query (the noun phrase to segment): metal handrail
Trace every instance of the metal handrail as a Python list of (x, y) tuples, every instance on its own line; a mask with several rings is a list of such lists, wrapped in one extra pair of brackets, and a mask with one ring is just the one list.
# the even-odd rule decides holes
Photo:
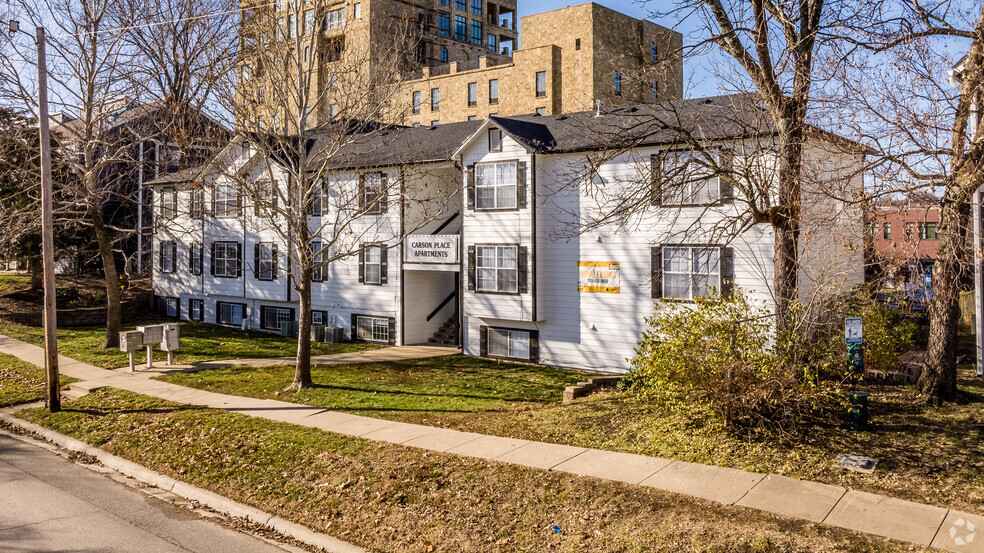
[(429, 316), (426, 319), (428, 322), (432, 320), (448, 303), (456, 297), (456, 293), (454, 290), (435, 310), (431, 312)]

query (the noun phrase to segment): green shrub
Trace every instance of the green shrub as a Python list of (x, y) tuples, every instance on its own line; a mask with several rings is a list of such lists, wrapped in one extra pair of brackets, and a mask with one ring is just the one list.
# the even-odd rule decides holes
[(628, 389), (648, 399), (670, 405), (686, 402), (702, 404), (714, 412), (727, 426), (743, 428), (769, 426), (787, 427), (816, 407), (815, 396), (823, 387), (786, 361), (785, 347), (774, 348), (772, 314), (762, 306), (754, 304), (743, 294), (736, 291), (730, 298), (698, 298), (693, 305), (663, 303), (647, 321), (648, 325), (631, 361), (632, 371), (626, 380)]

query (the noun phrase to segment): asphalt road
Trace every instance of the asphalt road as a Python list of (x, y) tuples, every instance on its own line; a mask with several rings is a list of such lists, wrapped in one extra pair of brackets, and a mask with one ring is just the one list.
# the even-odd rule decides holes
[(189, 511), (148, 495), (69, 461), (47, 450), (0, 434), (0, 552), (134, 552), (283, 553), (284, 549), (206, 520)]

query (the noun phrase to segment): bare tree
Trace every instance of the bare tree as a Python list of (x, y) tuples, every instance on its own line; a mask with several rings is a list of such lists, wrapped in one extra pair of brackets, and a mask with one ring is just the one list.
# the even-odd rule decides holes
[[(865, 140), (878, 145), (880, 178), (891, 183), (878, 191), (885, 194), (901, 193), (910, 197), (927, 193), (940, 194), (939, 246), (933, 270), (932, 298), (929, 309), (930, 325), (927, 363), (918, 383), (922, 401), (936, 405), (954, 399), (956, 392), (956, 350), (959, 285), (972, 273), (967, 238), (970, 231), (970, 209), (974, 192), (984, 184), (984, 173), (981, 169), (982, 145), (980, 128), (974, 128), (973, 119), (979, 111), (984, 85), (984, 10), (978, 5), (947, 1), (929, 4), (917, 2), (873, 6), (870, 17), (857, 26), (857, 41), (852, 47), (867, 53), (864, 68), (845, 80), (846, 96), (853, 98), (854, 111), (865, 114), (855, 126)], [(949, 47), (958, 41), (966, 45), (966, 54), (957, 64), (949, 57)], [(953, 68), (953, 82), (945, 76)]]
[[(412, 143), (395, 146), (390, 124), (401, 122), (402, 114), (397, 108), (401, 85), (411, 66), (407, 64), (417, 45), (416, 15), (411, 12), (376, 13), (371, 21), (386, 43), (349, 40), (335, 29), (344, 13), (317, 3), (313, 8), (298, 0), (244, 10), (238, 81), (226, 101), (244, 138), (244, 163), (230, 163), (214, 181), (213, 187), (231, 186), (253, 207), (243, 211), (243, 223), (258, 232), (270, 233), (287, 246), (287, 267), (272, 266), (272, 270), (289, 277), (299, 307), (296, 368), (292, 388), (311, 387), (311, 311), (312, 283), (336, 261), (354, 258), (365, 243), (385, 242), (392, 249), (414, 225), (401, 229), (380, 215), (413, 202), (418, 224), (442, 213), (451, 197), (440, 193), (435, 197), (414, 197), (406, 183), (428, 169), (400, 169), (398, 173), (380, 171), (380, 167), (401, 167), (412, 155)], [(271, 270), (264, 260), (275, 259), (277, 252), (259, 251), (254, 272)], [(454, 173), (441, 175), (454, 182)]]
[[(104, 276), (107, 295), (107, 320), (106, 347), (116, 347), (122, 322), (120, 281), (115, 257), (115, 243), (119, 235), (107, 219), (106, 207), (118, 194), (131, 154), (132, 137), (125, 133), (106, 132), (109, 123), (135, 91), (129, 86), (132, 61), (113, 13), (114, 2), (106, 0), (87, 0), (80, 2), (58, 0), (19, 3), (19, 13), (33, 26), (46, 26), (49, 30), (49, 76), (54, 104), (77, 111), (78, 117), (69, 124), (60, 126), (62, 145), (71, 153), (65, 157), (70, 164), (76, 203), (84, 210), (84, 221), (92, 228)], [(17, 53), (1, 62), (7, 92), (14, 95), (13, 100), (34, 110), (34, 84), (30, 77), (35, 44), (18, 37), (10, 45)]]
[(748, 87), (757, 94), (775, 130), (776, 170), (777, 186), (765, 196), (756, 196), (751, 202), (759, 207), (751, 212), (756, 223), (770, 223), (775, 230), (774, 286), (778, 327), (780, 332), (794, 323), (792, 309), (799, 296), (799, 284), (804, 174), (804, 146), (809, 133), (810, 109), (817, 100), (817, 81), (823, 82), (832, 69), (820, 66), (821, 50), (826, 41), (839, 39), (835, 32), (842, 21), (848, 20), (863, 6), (822, 0), (808, 0), (792, 3), (763, 0), (699, 0), (678, 2), (674, 8), (658, 13), (668, 16), (699, 21), (697, 43), (689, 48), (696, 51), (708, 44), (716, 45), (732, 59), (737, 72), (729, 77), (733, 85), (742, 88)]

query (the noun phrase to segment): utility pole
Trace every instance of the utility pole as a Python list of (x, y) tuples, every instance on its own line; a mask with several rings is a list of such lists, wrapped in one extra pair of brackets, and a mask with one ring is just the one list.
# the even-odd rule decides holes
[(52, 413), (60, 411), (60, 385), (56, 336), (57, 323), (56, 316), (54, 261), (52, 199), (52, 183), (47, 81), (45, 48), (46, 40), (44, 28), (39, 26), (36, 33), (38, 60), (39, 125), (41, 160), (42, 214), (42, 245), (44, 300), (43, 324), (48, 408)]

